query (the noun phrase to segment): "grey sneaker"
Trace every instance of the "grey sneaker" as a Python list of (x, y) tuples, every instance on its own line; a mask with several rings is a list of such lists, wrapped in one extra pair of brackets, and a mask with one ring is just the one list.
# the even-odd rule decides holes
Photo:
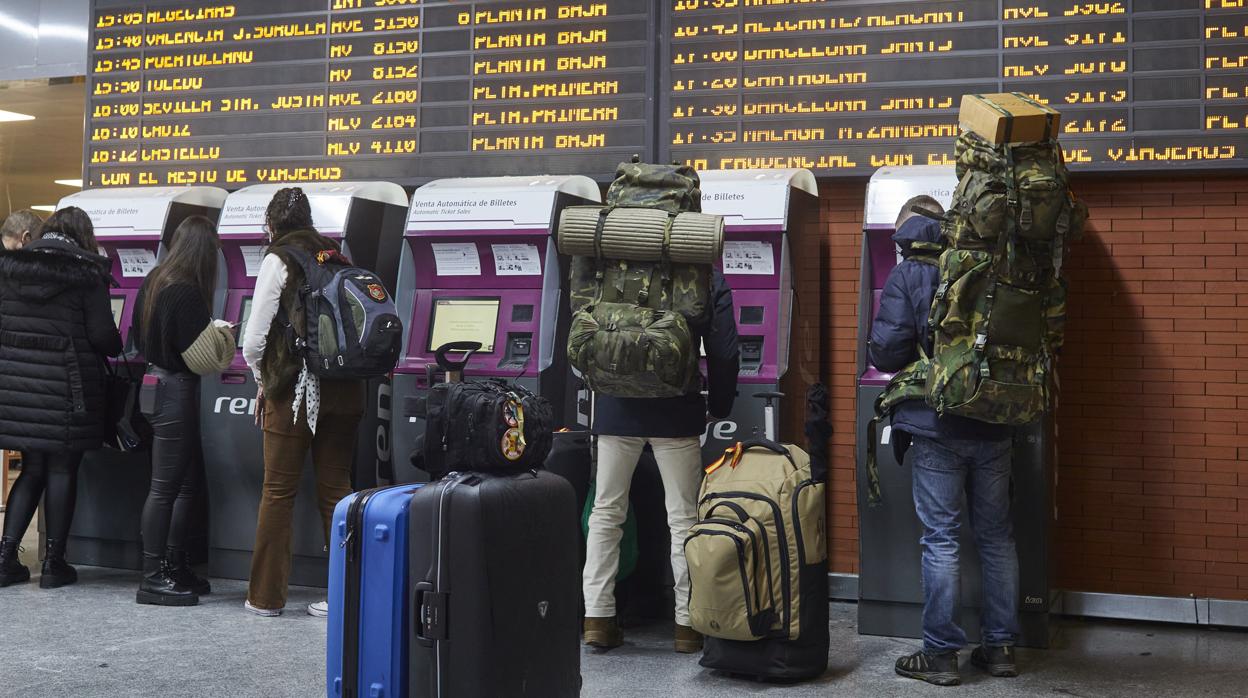
[(328, 616), (329, 612), (329, 606), (327, 601), (311, 602), (307, 606), (307, 612), (310, 616), (323, 618)]
[(254, 606), (247, 599), (244, 606), (247, 611), (255, 615), (263, 617), (276, 617), (282, 614), (282, 609), (267, 609)]
[(994, 677), (1018, 677), (1018, 671), (1014, 648), (1009, 646), (990, 646), (984, 645), (976, 648), (972, 653), (971, 660), (973, 665), (987, 672)]

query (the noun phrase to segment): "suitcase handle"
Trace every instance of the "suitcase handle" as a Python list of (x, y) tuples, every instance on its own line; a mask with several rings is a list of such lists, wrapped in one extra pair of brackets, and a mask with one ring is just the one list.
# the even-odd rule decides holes
[(447, 640), (447, 626), (445, 620), (447, 608), (447, 593), (435, 593), (433, 582), (423, 581), (415, 584), (413, 601), (415, 636), (416, 640), (425, 647), (433, 647), (436, 641)]
[[(439, 346), (435, 351), (435, 358), (439, 367), (448, 372), (461, 372), (467, 365), (473, 353), (480, 350), (482, 346), (481, 342), (469, 341), (456, 341)], [(450, 360), (447, 356), (447, 352), (465, 352), (462, 360), (457, 362)]]

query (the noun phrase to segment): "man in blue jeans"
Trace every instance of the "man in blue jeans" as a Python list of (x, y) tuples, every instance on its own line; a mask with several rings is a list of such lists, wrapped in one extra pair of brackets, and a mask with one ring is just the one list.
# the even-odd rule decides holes
[[(959, 685), (958, 651), (967, 644), (966, 634), (957, 622), (961, 597), (959, 537), (962, 513), (969, 503), (968, 514), (981, 561), (983, 597), (981, 625), (982, 645), (971, 654), (972, 663), (995, 676), (1017, 676), (1014, 648), (1018, 633), (1019, 574), (1010, 509), (1012, 431), (1007, 427), (954, 416), (940, 416), (922, 400), (908, 400), (893, 411), (891, 439), (900, 462), (908, 452), (916, 512), (922, 524), (922, 581), (924, 593), (924, 650), (898, 659), (896, 673), (938, 685)], [(910, 248), (916, 242), (941, 243), (940, 223), (911, 211), (916, 206), (943, 214), (940, 204), (929, 197), (915, 197), (904, 205), (893, 239), (904, 257), (887, 279), (871, 331), (868, 357), (881, 371), (896, 372), (919, 358), (919, 344), (930, 354), (933, 348), (927, 319), (938, 284), (938, 269)]]

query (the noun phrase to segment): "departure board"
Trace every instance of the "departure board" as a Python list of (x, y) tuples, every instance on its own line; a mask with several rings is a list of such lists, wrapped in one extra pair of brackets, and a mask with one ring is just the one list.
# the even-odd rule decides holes
[(1062, 142), (1072, 169), (1103, 170), (1209, 169), (1241, 165), (1248, 148), (1248, 0), (1127, 0), (1103, 2), (1068, 0), (931, 0), (895, 2), (872, 0), (664, 0), (664, 87), (661, 99), (661, 153), (703, 168), (806, 167), (822, 175), (864, 175), (883, 165), (948, 164), (958, 129), (957, 112), (962, 94), (1019, 91), (1049, 104), (1063, 113)]
[(176, 1), (93, 0), (85, 166), (87, 186), (212, 184), (233, 189), (255, 183), (376, 179), (412, 184), (440, 177), (546, 173), (576, 173), (605, 176), (633, 154), (654, 157), (654, 121), (656, 6), (649, 0), (475, 0), (294, 0)]
[(537, 0), (93, 0), (85, 179), (93, 186), (212, 184), (232, 189), (259, 182), (382, 179), (410, 185), (441, 177), (544, 173), (606, 176), (628, 156), (688, 162), (700, 168), (806, 167), (823, 176), (865, 176), (879, 166), (950, 163), (962, 94), (1020, 90), (1063, 112), (1062, 142), (1072, 169), (1168, 171), (1238, 167), (1248, 151), (1248, 0)]

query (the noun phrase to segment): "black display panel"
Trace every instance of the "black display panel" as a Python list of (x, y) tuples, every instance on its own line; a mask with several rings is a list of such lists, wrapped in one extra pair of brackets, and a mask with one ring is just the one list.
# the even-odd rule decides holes
[(440, 177), (575, 172), (606, 177), (633, 154), (654, 157), (654, 119), (656, 7), (650, 0), (476, 0), (265, 0), (261, 1), (93, 0), (85, 173), (88, 186), (207, 184), (233, 188), (261, 182), (376, 179), (413, 184)]
[(1062, 141), (1073, 170), (1209, 169), (1241, 166), (1248, 144), (1248, 0), (1126, 0), (1106, 2), (1063, 0), (664, 0), (663, 85), (660, 109), (660, 157), (682, 160), (703, 169), (759, 167), (806, 167), (822, 175), (864, 175), (883, 165), (949, 164), (961, 94), (1018, 90), (1038, 97), (1064, 113)]
[(1023, 91), (1048, 102), (1065, 114), (1063, 141), (1073, 170), (1213, 169), (1239, 165), (1248, 147), (1248, 0), (538, 0), (147, 0), (93, 0), (85, 179), (93, 186), (209, 184), (232, 188), (268, 181), (382, 179), (413, 185), (439, 177), (545, 173), (605, 176), (634, 153), (656, 160), (680, 159), (702, 168), (806, 167), (823, 176), (865, 175), (882, 165), (949, 163), (960, 96), (968, 92)]

